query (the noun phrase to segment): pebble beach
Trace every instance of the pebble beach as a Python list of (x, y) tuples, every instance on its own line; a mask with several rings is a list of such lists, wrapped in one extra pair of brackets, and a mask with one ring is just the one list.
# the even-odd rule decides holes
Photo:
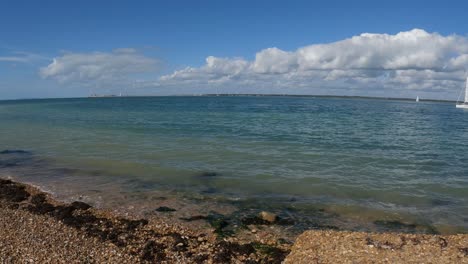
[[(194, 228), (166, 219), (139, 219), (117, 215), (103, 209), (97, 209), (83, 202), (64, 203), (56, 200), (50, 195), (31, 186), (2, 178), (0, 182), (0, 263), (7, 263), (468, 263), (468, 235), (464, 234), (442, 236), (436, 235), (388, 233), (374, 233), (328, 230), (313, 230), (304, 232), (291, 244), (280, 238), (254, 239), (234, 235), (221, 235), (216, 229), (216, 225), (204, 229)], [(250, 225), (250, 232), (257, 232), (254, 225)], [(271, 214), (263, 213), (265, 219), (272, 218)], [(262, 229), (261, 222), (257, 222), (257, 229)]]

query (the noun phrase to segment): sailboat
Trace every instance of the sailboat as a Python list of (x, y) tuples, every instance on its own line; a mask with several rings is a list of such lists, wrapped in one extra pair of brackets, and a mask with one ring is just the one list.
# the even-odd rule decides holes
[(468, 78), (467, 76), (465, 90), (464, 102), (462, 103), (458, 103), (458, 99), (457, 101), (456, 108), (459, 108), (468, 109)]
[(419, 102), (419, 96), (416, 97), (416, 102)]

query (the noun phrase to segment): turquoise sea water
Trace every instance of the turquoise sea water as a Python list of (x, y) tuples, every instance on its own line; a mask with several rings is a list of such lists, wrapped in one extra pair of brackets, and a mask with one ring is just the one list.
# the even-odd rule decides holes
[(72, 182), (97, 189), (103, 186), (116, 185), (132, 193), (156, 190), (173, 190), (185, 197), (231, 203), (254, 210), (267, 209), (289, 216), (310, 225), (319, 212), (354, 221), (353, 229), (372, 229), (372, 225), (382, 223), (388, 227), (399, 221), (399, 227), (412, 229), (414, 224), (429, 226), (439, 232), (466, 232), (468, 228), (468, 111), (457, 109), (449, 103), (305, 97), (134, 97), (0, 101), (0, 150), (24, 150), (31, 153), (0, 154), (0, 174), (11, 175), (47, 186), (60, 182)]

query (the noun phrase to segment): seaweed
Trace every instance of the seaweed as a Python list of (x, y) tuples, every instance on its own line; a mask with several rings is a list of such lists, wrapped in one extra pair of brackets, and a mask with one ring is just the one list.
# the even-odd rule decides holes
[(165, 249), (165, 245), (160, 243), (156, 243), (155, 241), (151, 240), (145, 244), (145, 245), (142, 251), (141, 256), (142, 260), (151, 261), (161, 261), (165, 259), (166, 255), (164, 251)]
[(234, 233), (230, 230), (225, 230), (225, 229), (229, 224), (228, 220), (227, 222), (225, 216), (216, 214), (213, 214), (208, 216), (206, 220), (207, 220), (210, 225), (215, 229), (214, 233), (220, 238), (232, 235)]
[(256, 242), (251, 242), (253, 243), (250, 243), (256, 251), (262, 255), (266, 256), (269, 260), (268, 262), (271, 263), (282, 263), (282, 262), (290, 252), (289, 250), (285, 250), (269, 245)]
[(233, 257), (237, 255), (242, 255), (247, 256), (251, 254), (251, 253), (255, 253), (255, 251), (254, 247), (250, 244), (242, 244), (229, 242), (225, 241), (220, 242), (216, 244), (216, 249), (218, 250), (214, 258), (215, 263), (229, 263), (232, 258)]
[(25, 191), (25, 186), (20, 185), (15, 183), (10, 180), (0, 180), (0, 198), (12, 203), (18, 203), (27, 200), (30, 196), (29, 192)]

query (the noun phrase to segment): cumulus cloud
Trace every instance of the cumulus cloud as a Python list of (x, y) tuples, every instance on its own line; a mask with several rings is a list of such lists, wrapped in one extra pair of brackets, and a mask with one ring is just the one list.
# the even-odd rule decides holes
[(42, 78), (53, 79), (61, 83), (78, 83), (98, 86), (104, 84), (110, 84), (125, 80), (131, 75), (150, 71), (154, 70), (158, 62), (157, 60), (145, 56), (134, 49), (131, 48), (115, 49), (111, 52), (72, 53), (66, 53), (59, 57), (54, 58), (50, 64), (40, 69), (39, 73)]
[(251, 62), (240, 58), (218, 58), (210, 56), (206, 59), (206, 64), (201, 67), (189, 67), (161, 77), (158, 84), (175, 86), (194, 85), (241, 87), (248, 85), (253, 88), (268, 86), (276, 92), (287, 93), (297, 93), (297, 87), (309, 87), (309, 91), (299, 90), (308, 93), (326, 93), (332, 89), (346, 89), (356, 91), (361, 94), (372, 94), (376, 92), (389, 91), (395, 95), (412, 95), (415, 91), (431, 93), (433, 98), (435, 93), (440, 93), (439, 97), (453, 93), (463, 84), (465, 72), (468, 67), (468, 38), (457, 35), (444, 36), (437, 33), (429, 33), (419, 28), (393, 35), (387, 34), (374, 34), (366, 33), (336, 42), (306, 46), (293, 51), (286, 51), (276, 48), (269, 48), (259, 51)]

